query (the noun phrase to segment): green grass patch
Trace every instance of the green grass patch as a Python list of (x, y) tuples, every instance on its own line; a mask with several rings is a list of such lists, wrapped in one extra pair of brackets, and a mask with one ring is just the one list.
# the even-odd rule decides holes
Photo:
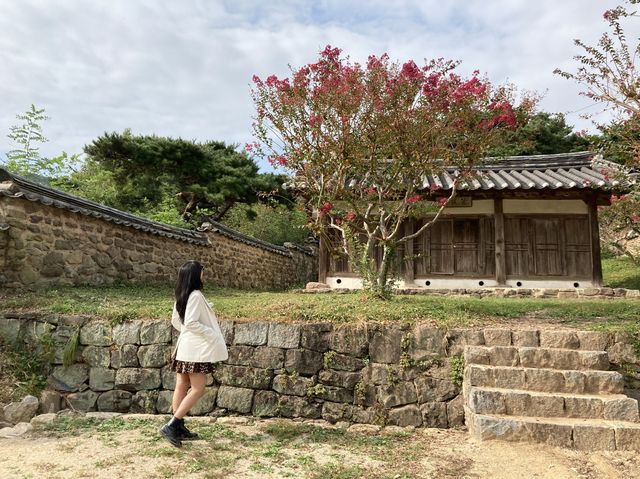
[(627, 257), (620, 258), (606, 258), (602, 260), (603, 275), (604, 285), (609, 287), (633, 289), (640, 289), (640, 266)]

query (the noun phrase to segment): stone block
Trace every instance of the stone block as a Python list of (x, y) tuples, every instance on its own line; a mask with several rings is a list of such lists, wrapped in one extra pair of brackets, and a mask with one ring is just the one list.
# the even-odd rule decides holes
[(573, 428), (573, 445), (575, 449), (592, 452), (605, 450), (612, 451), (616, 449), (615, 438), (615, 432), (614, 428), (606, 425), (601, 426), (585, 425), (576, 424)]
[(137, 355), (140, 366), (144, 368), (158, 368), (167, 365), (170, 361), (171, 353), (172, 349), (170, 345), (162, 344), (150, 344), (152, 345), (141, 346), (138, 348)]
[(319, 374), (319, 381), (324, 384), (343, 387), (352, 390), (362, 377), (361, 373), (355, 372), (347, 372), (331, 370), (321, 370)]
[(93, 321), (86, 324), (81, 328), (80, 335), (80, 344), (84, 345), (103, 346), (110, 346), (112, 343), (112, 333), (111, 326), (104, 322)]
[[(407, 351), (412, 359), (418, 361), (436, 356), (443, 356), (446, 354), (447, 340), (445, 331), (425, 324), (418, 324), (412, 329)], [(469, 333), (461, 332), (459, 337), (466, 341)]]
[(512, 342), (513, 346), (520, 347), (539, 347), (539, 338), (537, 330), (516, 330), (512, 332)]
[(421, 404), (419, 408), (422, 415), (422, 424), (424, 427), (441, 428), (448, 428), (447, 408), (445, 403), (437, 402)]
[(176, 373), (170, 370), (170, 366), (168, 366), (161, 369), (161, 374), (162, 388), (168, 390), (175, 390), (176, 382)]
[(388, 413), (387, 424), (403, 427), (412, 426), (418, 427), (422, 425), (422, 411), (415, 405), (409, 405), (391, 409)]
[(607, 400), (604, 405), (604, 411), (603, 413), (604, 419), (611, 420), (638, 422), (640, 421), (638, 407), (638, 403), (635, 399), (629, 398), (617, 399)]
[(607, 332), (587, 331), (578, 331), (576, 332), (580, 345), (581, 350), (603, 351), (608, 348), (611, 342), (612, 338), (611, 334)]
[(549, 348), (576, 349), (580, 349), (580, 342), (576, 332), (572, 331), (542, 330), (539, 332), (540, 342), (540, 347)]
[(88, 346), (83, 349), (82, 353), (82, 357), (85, 363), (92, 367), (99, 367), (108, 368), (110, 364), (110, 350), (108, 347)]
[(318, 419), (322, 417), (322, 403), (316, 400), (295, 396), (281, 395), (278, 403), (279, 415), (283, 417), (298, 417), (314, 419)]
[(115, 385), (115, 376), (116, 372), (115, 370), (101, 367), (92, 367), (89, 372), (89, 385), (92, 390), (97, 391), (107, 391), (113, 389)]
[(535, 422), (526, 422), (525, 427), (528, 433), (529, 439), (534, 442), (547, 444), (555, 447), (572, 448), (572, 437), (573, 427), (570, 425), (551, 423)]
[(127, 344), (140, 344), (140, 334), (142, 322), (138, 320), (135, 321), (131, 321), (118, 324), (114, 326), (112, 334), (114, 343), (119, 346)]
[(463, 354), (465, 346), (477, 346), (484, 345), (484, 335), (481, 330), (459, 329), (452, 329), (447, 332), (445, 336), (444, 341), (448, 355), (451, 356)]
[(376, 331), (372, 334), (371, 341), (369, 345), (369, 357), (372, 362), (381, 363), (386, 363), (390, 364), (399, 363), (402, 351), (401, 344), (405, 332), (399, 329), (387, 327)]
[(217, 393), (217, 399), (216, 401), (218, 406), (232, 411), (243, 413), (247, 413), (251, 411), (253, 396), (254, 392), (253, 389), (225, 386), (220, 386)]
[(190, 415), (194, 416), (198, 416), (205, 415), (213, 411), (214, 407), (215, 407), (218, 390), (218, 387), (207, 387), (203, 396), (194, 406), (189, 413)]
[(221, 384), (245, 388), (264, 389), (270, 389), (271, 381), (274, 373), (270, 370), (240, 366), (236, 366), (224, 364), (220, 364), (216, 369), (213, 374), (216, 381)]
[(140, 328), (140, 345), (158, 344), (163, 343), (167, 344), (171, 342), (171, 329), (172, 329), (170, 321), (166, 320), (155, 320), (151, 321), (143, 321)]
[(48, 413), (42, 414), (36, 416), (31, 419), (30, 424), (35, 428), (42, 427), (55, 421), (57, 414), (53, 413)]
[(156, 405), (159, 395), (159, 391), (155, 390), (145, 390), (143, 391), (139, 391), (134, 394), (131, 402), (130, 413), (139, 414), (156, 414)]
[(499, 415), (503, 415), (507, 414), (504, 396), (498, 391), (475, 388), (471, 388), (469, 393), (468, 406), (472, 412), (476, 414)]
[(323, 356), (320, 352), (304, 349), (287, 349), (284, 366), (288, 372), (295, 372), (306, 375), (312, 375), (317, 373), (323, 366)]
[(234, 340), (234, 344), (242, 344), (256, 346), (266, 345), (269, 327), (269, 322), (244, 322), (244, 323), (235, 323)]
[(454, 399), (446, 403), (446, 410), (448, 422), (448, 426), (452, 428), (455, 427), (460, 427), (464, 426), (465, 421), (464, 406), (464, 399), (461, 394)]
[(97, 406), (99, 411), (122, 412), (128, 412), (131, 405), (133, 395), (131, 392), (122, 390), (114, 390), (101, 393), (97, 400)]
[(279, 405), (278, 407), (279, 398), (277, 394), (271, 391), (261, 390), (255, 391), (253, 399), (252, 414), (257, 417), (273, 417), (279, 415)]
[(632, 344), (625, 342), (617, 342), (610, 346), (608, 350), (609, 358), (610, 362), (614, 364), (621, 365), (629, 363), (632, 364), (640, 364), (640, 356), (636, 352)]
[(392, 384), (379, 386), (377, 390), (377, 399), (385, 408), (389, 408), (401, 405), (417, 402), (417, 396), (415, 387), (413, 383), (408, 381)]
[(309, 349), (320, 352), (325, 352), (329, 350), (330, 337), (333, 326), (331, 323), (314, 323), (310, 324), (302, 324), (301, 328), (300, 345), (302, 348)]
[(481, 346), (468, 346), (464, 348), (464, 358), (465, 364), (470, 365), (474, 365), (478, 364), (485, 365), (491, 365), (491, 355), (490, 350), (485, 347)]
[(331, 351), (324, 354), (323, 361), (325, 367), (341, 371), (359, 371), (365, 366), (365, 362), (361, 359), (345, 354), (339, 354)]
[(350, 421), (352, 417), (352, 412), (353, 406), (348, 404), (340, 403), (336, 403), (327, 401), (322, 404), (322, 418), (327, 421), (333, 424), (339, 421)]
[(56, 413), (62, 409), (63, 401), (62, 395), (55, 391), (48, 390), (44, 390), (41, 394), (39, 408), (39, 412), (43, 414), (52, 413)]
[(88, 390), (83, 392), (73, 393), (66, 396), (66, 400), (73, 410), (85, 412), (95, 409), (96, 402), (100, 394), (91, 390)]
[(234, 334), (234, 322), (227, 320), (217, 320), (226, 343), (228, 345), (233, 344)]
[(629, 426), (615, 425), (615, 434), (616, 450), (623, 450), (640, 451), (640, 427), (627, 427)]
[(20, 336), (22, 331), (22, 325), (25, 323), (21, 320), (16, 318), (6, 318), (0, 316), (0, 336), (7, 344), (11, 344), (15, 343)]
[(159, 392), (156, 404), (156, 411), (160, 414), (172, 414), (172, 407), (173, 391), (161, 390)]
[(39, 401), (35, 396), (27, 395), (19, 402), (13, 402), (4, 406), (3, 411), (3, 416), (5, 420), (13, 424), (24, 422), (29, 422), (37, 413), (39, 405)]
[(269, 323), (268, 340), (268, 346), (278, 348), (298, 348), (300, 345), (300, 338), (301, 330), (300, 325), (284, 323)]
[(426, 376), (417, 377), (414, 382), (416, 387), (418, 403), (447, 401), (453, 398), (459, 394), (459, 390), (457, 386), (453, 384), (452, 379), (439, 379)]
[(283, 367), (284, 364), (285, 350), (275, 347), (256, 347), (254, 350), (249, 364), (254, 367), (269, 369), (278, 369)]
[(507, 329), (484, 329), (484, 342), (486, 346), (511, 346), (511, 331)]
[(354, 399), (353, 391), (344, 388), (324, 385), (318, 385), (314, 388), (307, 390), (307, 396), (319, 398), (328, 401), (339, 403), (353, 403)]
[(55, 367), (50, 378), (51, 379), (50, 384), (57, 390), (68, 392), (72, 392), (84, 390), (87, 386), (85, 384), (89, 377), (89, 367), (85, 364), (80, 364), (76, 363), (69, 366), (70, 367), (59, 366)]
[(329, 338), (329, 345), (331, 349), (337, 352), (357, 357), (364, 357), (368, 352), (369, 339), (368, 336), (368, 329), (365, 327), (348, 325), (335, 328)]
[(135, 391), (159, 388), (161, 384), (160, 369), (140, 368), (122, 368), (116, 371), (115, 384), (115, 388), (131, 391)]
[(624, 378), (620, 373), (613, 371), (584, 371), (585, 382), (584, 391), (585, 393), (620, 394), (624, 392)]
[(580, 369), (603, 370), (608, 370), (610, 366), (609, 358), (606, 352), (602, 351), (580, 351)]
[(313, 385), (313, 381), (309, 378), (285, 375), (278, 375), (274, 377), (272, 386), (273, 390), (279, 393), (287, 395), (306, 396), (308, 388)]
[(138, 346), (130, 344), (126, 344), (117, 349), (111, 351), (111, 359), (110, 364), (112, 368), (117, 369), (127, 367), (139, 367), (138, 352)]

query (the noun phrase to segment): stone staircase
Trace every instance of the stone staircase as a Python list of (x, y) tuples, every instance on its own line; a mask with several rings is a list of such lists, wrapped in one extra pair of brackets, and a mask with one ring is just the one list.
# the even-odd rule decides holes
[(640, 450), (640, 421), (637, 401), (623, 394), (624, 383), (622, 375), (609, 369), (609, 359), (604, 345), (598, 343), (597, 333), (578, 333), (571, 331), (514, 331), (509, 336), (508, 331), (501, 335), (503, 339), (501, 346), (466, 346), (464, 350), (465, 366), (463, 389), (465, 404), (465, 419), (471, 434), (481, 440), (499, 439), (509, 441), (535, 442), (584, 450)]

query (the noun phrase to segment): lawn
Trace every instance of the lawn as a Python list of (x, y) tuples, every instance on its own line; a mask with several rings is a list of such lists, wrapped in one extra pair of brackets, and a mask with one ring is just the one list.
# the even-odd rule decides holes
[[(341, 323), (365, 321), (429, 321), (442, 327), (479, 326), (489, 323), (509, 323), (554, 322), (569, 326), (588, 325), (600, 328), (607, 327), (628, 329), (637, 327), (639, 300), (499, 298), (447, 297), (417, 295), (413, 296), (398, 296), (388, 301), (377, 300), (361, 293), (333, 294), (304, 294), (293, 291), (268, 292), (215, 288), (206, 288), (205, 293), (214, 306), (220, 319), (235, 320), (321, 321)], [(125, 285), (61, 287), (35, 292), (22, 292), (6, 291), (0, 292), (1, 310), (7, 312), (31, 312), (67, 314), (83, 314), (119, 322), (137, 318), (148, 319), (169, 317), (173, 302), (173, 285)], [(640, 274), (631, 261), (605, 260), (603, 264), (606, 284), (617, 287), (638, 287)]]

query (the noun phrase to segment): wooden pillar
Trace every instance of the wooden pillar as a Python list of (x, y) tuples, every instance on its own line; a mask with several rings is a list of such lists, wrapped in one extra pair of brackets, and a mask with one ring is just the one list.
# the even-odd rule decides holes
[(591, 195), (586, 201), (588, 206), (589, 218), (589, 223), (591, 243), (592, 273), (592, 281), (594, 286), (601, 287), (603, 282), (603, 278), (601, 260), (601, 255), (599, 231), (596, 197), (595, 195)]
[(328, 251), (325, 239), (320, 235), (318, 255), (318, 262), (319, 260), (318, 269), (318, 280), (321, 284), (326, 282), (328, 263)]
[(500, 196), (500, 198), (494, 198), (494, 210), (495, 252), (495, 278), (499, 286), (503, 286), (506, 285), (506, 257), (505, 250), (504, 227), (503, 200)]
[[(404, 277), (405, 284), (410, 284), (414, 283), (414, 257), (413, 259), (414, 251), (414, 239), (411, 239), (405, 242), (404, 255), (406, 259), (404, 263), (405, 270)], [(405, 236), (415, 233), (415, 218), (410, 218), (406, 220), (404, 227), (404, 232)]]

